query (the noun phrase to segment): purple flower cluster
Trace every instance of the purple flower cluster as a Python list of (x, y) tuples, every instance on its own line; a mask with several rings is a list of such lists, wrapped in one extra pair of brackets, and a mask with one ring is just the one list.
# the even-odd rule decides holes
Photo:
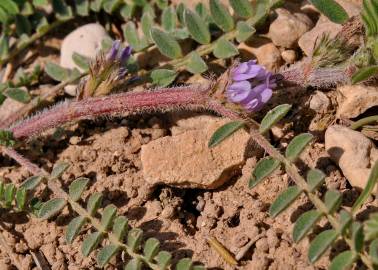
[(107, 60), (111, 62), (116, 61), (116, 60), (120, 62), (121, 65), (125, 65), (131, 54), (131, 52), (132, 50), (130, 46), (125, 47), (127, 48), (121, 49), (121, 44), (120, 40), (115, 40), (117, 41), (114, 41), (110, 50), (107, 55)]
[(228, 86), (227, 91), (226, 90), (229, 101), (242, 105), (244, 109), (251, 112), (255, 112), (259, 110), (268, 102), (272, 95), (272, 89), (276, 87), (276, 78), (262, 66), (257, 64), (255, 60), (250, 60), (250, 61), (241, 63), (231, 71), (231, 75), (232, 83)]

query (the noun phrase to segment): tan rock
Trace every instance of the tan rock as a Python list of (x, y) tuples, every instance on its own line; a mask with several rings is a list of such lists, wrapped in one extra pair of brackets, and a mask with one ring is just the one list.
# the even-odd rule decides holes
[(281, 54), (282, 59), (287, 63), (289, 64), (293, 64), (296, 60), (297, 59), (297, 55), (295, 50), (284, 50)]
[(268, 35), (276, 46), (287, 48), (293, 48), (297, 47), (299, 38), (313, 27), (313, 23), (310, 18), (306, 15), (301, 13), (292, 13), (284, 8), (279, 8), (275, 10), (278, 16), (270, 25), (269, 31)]
[(0, 121), (2, 121), (6, 119), (11, 115), (17, 111), (22, 107), (24, 106), (24, 104), (20, 102), (14, 100), (10, 98), (6, 98), (3, 103), (3, 104), (0, 105)]
[(230, 121), (229, 119), (218, 119), (203, 125), (201, 129), (188, 130), (175, 136), (169, 136), (160, 138), (142, 146), (141, 157), (143, 172), (145, 180), (151, 184), (163, 183), (168, 185), (191, 188), (204, 188), (211, 189), (219, 187), (228, 180), (238, 171), (245, 160), (249, 138), (248, 132), (243, 129), (239, 130), (220, 144), (210, 149), (207, 145), (210, 138), (217, 128)]
[(271, 71), (276, 71), (280, 68), (282, 60), (280, 51), (269, 39), (261, 38), (253, 38), (250, 42), (246, 43), (239, 44), (239, 48), (241, 52), (243, 59), (250, 59), (256, 57), (258, 61), (258, 63), (264, 66)]
[(367, 182), (371, 169), (378, 157), (378, 151), (372, 141), (371, 141), (361, 133), (339, 125), (335, 125), (328, 128), (325, 134), (325, 147), (332, 160), (338, 164), (344, 175), (352, 186), (361, 188), (363, 189)]
[(353, 118), (358, 116), (364, 112), (371, 107), (378, 106), (378, 87), (372, 87), (360, 85), (346, 85), (338, 88), (338, 100), (339, 106), (337, 112), (337, 118)]
[[(331, 38), (335, 37), (340, 31), (342, 29), (342, 25), (333, 22), (323, 15), (321, 15), (319, 19), (314, 28), (302, 35), (298, 42), (299, 46), (304, 52), (307, 56), (311, 56), (316, 41), (319, 36), (320, 38), (323, 33), (328, 33)], [(341, 0), (336, 0), (346, 11), (350, 17), (360, 14), (360, 7), (356, 4), (349, 1)]]

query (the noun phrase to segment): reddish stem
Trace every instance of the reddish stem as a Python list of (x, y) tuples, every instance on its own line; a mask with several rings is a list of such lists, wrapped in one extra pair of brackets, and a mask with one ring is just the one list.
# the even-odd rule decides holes
[(209, 98), (207, 89), (195, 89), (192, 87), (176, 87), (178, 88), (163, 89), (156, 91), (136, 93), (125, 93), (96, 98), (89, 98), (85, 100), (66, 103), (59, 105), (21, 122), (10, 129), (13, 133), (14, 139), (25, 139), (38, 134), (48, 129), (62, 125), (68, 122), (92, 118), (100, 116), (118, 115), (128, 113), (137, 113), (159, 111), (163, 111), (177, 108), (192, 109), (196, 110), (208, 107)]

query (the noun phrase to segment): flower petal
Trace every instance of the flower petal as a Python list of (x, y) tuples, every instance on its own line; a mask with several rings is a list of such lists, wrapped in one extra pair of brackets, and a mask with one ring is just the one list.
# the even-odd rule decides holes
[(241, 82), (236, 82), (230, 85), (228, 89), (227, 90), (227, 95), (230, 101), (235, 102), (240, 102), (244, 100), (248, 97), (251, 92), (251, 86), (249, 82), (247, 81), (239, 81)]
[(261, 101), (261, 102), (266, 103), (269, 101), (272, 96), (272, 90), (268, 88), (265, 89), (265, 90), (260, 93)]
[[(233, 72), (232, 77), (233, 80), (236, 81), (240, 81), (250, 79), (256, 77), (261, 71), (263, 69), (262, 66), (254, 64), (252, 61), (251, 64), (244, 63), (240, 64), (244, 66), (241, 68), (237, 70), (241, 70), (244, 72)], [(247, 66), (247, 69), (244, 68)], [(248, 64), (246, 65), (243, 64)]]

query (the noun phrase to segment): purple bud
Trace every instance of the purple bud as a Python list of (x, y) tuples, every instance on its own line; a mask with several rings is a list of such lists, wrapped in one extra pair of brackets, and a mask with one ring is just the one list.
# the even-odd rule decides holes
[(231, 75), (232, 83), (228, 87), (226, 93), (229, 101), (240, 104), (242, 107), (248, 111), (253, 112), (260, 110), (270, 99), (272, 95), (272, 88), (276, 87), (276, 77), (270, 72), (266, 71), (263, 66), (256, 64), (256, 61), (253, 60), (242, 63), (232, 70)]
[(122, 50), (120, 55), (119, 60), (121, 64), (121, 65), (125, 65), (131, 54), (132, 48), (129, 46), (128, 46)]
[(120, 40), (115, 40), (112, 45), (112, 46), (107, 55), (107, 59), (112, 62), (113, 61), (115, 61), (117, 57), (121, 43), (120, 44)]

